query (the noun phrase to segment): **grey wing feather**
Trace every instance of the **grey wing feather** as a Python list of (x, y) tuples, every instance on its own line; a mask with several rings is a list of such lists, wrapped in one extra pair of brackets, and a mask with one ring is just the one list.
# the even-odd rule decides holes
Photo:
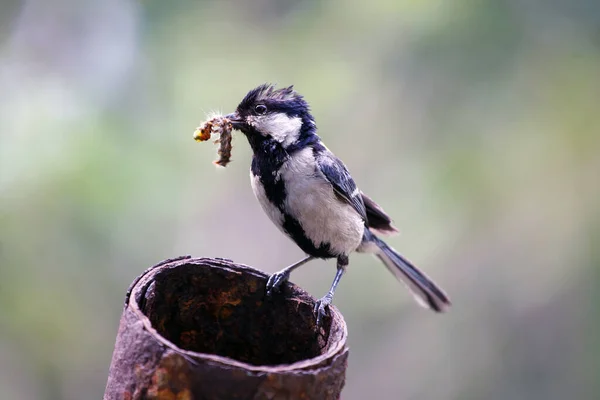
[(362, 196), (355, 183), (342, 161), (332, 155), (317, 157), (317, 165), (325, 177), (331, 184), (336, 194), (344, 201), (351, 205), (357, 211), (364, 221), (367, 221), (367, 213)]

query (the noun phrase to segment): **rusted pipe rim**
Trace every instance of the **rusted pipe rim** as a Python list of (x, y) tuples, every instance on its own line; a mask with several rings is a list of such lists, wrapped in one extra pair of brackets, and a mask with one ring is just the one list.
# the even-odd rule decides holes
[[(150, 320), (141, 309), (137, 299), (141, 299), (154, 280), (158, 273), (157, 269), (164, 271), (164, 268), (173, 269), (187, 265), (196, 265), (209, 266), (213, 268), (218, 268), (224, 271), (240, 274), (245, 273), (267, 280), (268, 275), (247, 265), (239, 264), (233, 264), (230, 260), (206, 258), (191, 258), (191, 256), (184, 256), (164, 261), (148, 269), (133, 282), (128, 291), (126, 298), (126, 307), (133, 311), (142, 323), (147, 331), (159, 342), (175, 351), (191, 361), (198, 360), (207, 361), (229, 367), (236, 367), (255, 372), (278, 373), (289, 371), (310, 370), (328, 365), (328, 361), (344, 350), (347, 337), (347, 327), (339, 310), (333, 306), (328, 307), (331, 318), (331, 326), (338, 326), (335, 337), (330, 338), (323, 354), (316, 357), (288, 364), (270, 365), (261, 366), (251, 364), (226, 357), (208, 353), (203, 353), (182, 349), (161, 335), (152, 325)], [(306, 295), (305, 291), (292, 283), (288, 283), (296, 293)], [(313, 307), (315, 301), (311, 298)]]

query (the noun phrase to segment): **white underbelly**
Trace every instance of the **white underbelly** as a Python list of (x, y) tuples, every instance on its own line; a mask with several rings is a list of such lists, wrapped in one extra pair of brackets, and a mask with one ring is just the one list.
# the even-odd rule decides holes
[[(364, 222), (356, 210), (349, 204), (339, 199), (335, 194), (331, 185), (317, 168), (312, 155), (313, 150), (309, 147), (298, 152), (283, 165), (277, 173), (276, 179), (283, 180), (285, 189), (285, 196), (284, 206), (285, 212), (295, 219), (301, 226), (306, 237), (318, 248), (323, 245), (329, 245), (330, 252), (336, 255), (347, 255), (356, 250), (361, 243), (365, 227)], [(281, 211), (269, 201), (259, 178), (251, 174), (252, 188), (263, 209), (276, 226), (286, 233), (283, 227), (284, 217)]]
[(286, 203), (286, 210), (299, 222), (308, 238), (318, 247), (324, 244), (329, 244), (331, 251), (335, 254), (343, 254), (347, 255), (354, 251), (360, 244), (364, 233), (364, 223), (358, 213), (348, 204), (340, 200), (334, 193), (332, 186), (322, 178), (305, 176), (301, 179), (287, 179), (285, 185), (287, 194)]

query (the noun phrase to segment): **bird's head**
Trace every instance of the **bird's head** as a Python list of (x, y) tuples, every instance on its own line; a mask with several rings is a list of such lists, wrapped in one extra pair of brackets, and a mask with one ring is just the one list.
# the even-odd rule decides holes
[(279, 89), (275, 89), (273, 85), (264, 84), (248, 92), (238, 106), (235, 112), (225, 116), (231, 121), (233, 128), (239, 130), (245, 134), (254, 150), (259, 143), (275, 141), (288, 151), (298, 148), (302, 148), (313, 140), (318, 140), (314, 119), (310, 113), (309, 106), (302, 96), (295, 91), (292, 86)]

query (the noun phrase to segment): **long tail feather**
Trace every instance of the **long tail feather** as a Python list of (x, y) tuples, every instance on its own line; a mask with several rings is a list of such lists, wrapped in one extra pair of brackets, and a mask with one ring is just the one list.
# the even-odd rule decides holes
[(372, 251), (384, 263), (387, 268), (396, 278), (407, 286), (413, 294), (418, 303), (437, 312), (445, 312), (451, 305), (450, 298), (431, 280), (408, 260), (397, 252), (383, 241), (370, 233), (367, 239), (378, 247)]

